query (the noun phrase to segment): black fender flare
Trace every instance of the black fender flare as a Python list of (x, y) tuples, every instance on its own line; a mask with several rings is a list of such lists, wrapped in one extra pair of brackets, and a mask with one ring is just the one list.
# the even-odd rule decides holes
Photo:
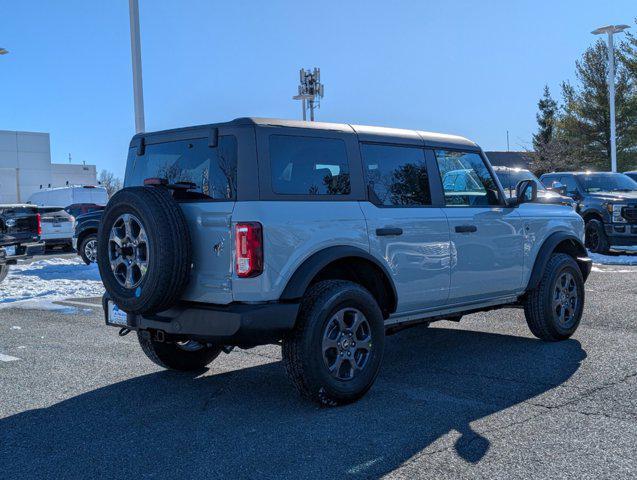
[(91, 221), (90, 223), (88, 222), (84, 225), (82, 225), (80, 229), (76, 231), (76, 237), (78, 240), (78, 246), (84, 237), (93, 233), (97, 235), (99, 227), (99, 221)]
[(333, 247), (328, 247), (313, 254), (305, 260), (301, 264), (295, 271), (288, 281), (280, 297), (281, 300), (295, 300), (301, 298), (315, 276), (325, 267), (329, 264), (337, 260), (348, 257), (355, 257), (367, 260), (379, 267), (384, 274), (388, 283), (391, 286), (394, 304), (394, 310), (398, 297), (397, 292), (391, 275), (386, 266), (373, 256), (361, 248), (350, 246), (335, 246)]
[(598, 219), (603, 223), (605, 223), (605, 217), (607, 216), (604, 211), (598, 209), (593, 206), (589, 206), (579, 212), (582, 217), (582, 218), (591, 217)]
[(540, 248), (536, 257), (527, 287), (527, 291), (537, 288), (550, 257), (558, 245), (565, 241), (570, 242), (573, 255), (579, 266), (585, 281), (591, 269), (591, 261), (588, 257), (587, 250), (578, 237), (569, 233), (563, 232), (555, 232), (547, 237)]

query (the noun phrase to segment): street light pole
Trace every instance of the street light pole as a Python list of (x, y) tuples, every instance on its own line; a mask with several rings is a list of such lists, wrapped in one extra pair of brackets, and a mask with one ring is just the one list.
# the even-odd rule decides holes
[(606, 33), (608, 37), (608, 61), (609, 65), (608, 74), (609, 101), (610, 111), (610, 136), (611, 158), (611, 172), (617, 172), (616, 141), (615, 105), (615, 79), (614, 56), (614, 49), (613, 34), (621, 32), (630, 27), (627, 25), (610, 25), (612, 26), (601, 27), (590, 33), (597, 35)]
[(145, 131), (142, 72), (141, 61), (140, 29), (138, 0), (129, 0), (130, 29), (133, 83), (135, 122), (135, 128), (137, 134)]

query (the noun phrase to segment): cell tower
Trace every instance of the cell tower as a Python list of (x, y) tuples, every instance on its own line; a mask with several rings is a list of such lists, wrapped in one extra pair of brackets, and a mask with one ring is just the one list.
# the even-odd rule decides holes
[(315, 121), (314, 112), (314, 108), (320, 108), (320, 101), (324, 95), (324, 85), (320, 83), (320, 68), (314, 68), (312, 72), (301, 69), (300, 72), (300, 84), (298, 88), (298, 95), (294, 96), (293, 99), (302, 101), (302, 116), (303, 120), (307, 120), (307, 111), (309, 108), (310, 114), (310, 121)]

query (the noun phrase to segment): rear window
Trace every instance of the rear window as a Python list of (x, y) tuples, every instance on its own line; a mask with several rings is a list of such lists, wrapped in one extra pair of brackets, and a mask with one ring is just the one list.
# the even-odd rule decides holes
[(272, 179), (272, 190), (278, 194), (319, 195), (345, 195), (350, 194), (350, 174), (345, 142), (338, 139), (311, 137), (272, 135), (270, 139), (270, 164)]
[(236, 199), (237, 179), (237, 139), (233, 136), (219, 136), (218, 147), (212, 148), (208, 146), (208, 139), (199, 139), (151, 144), (147, 145), (143, 156), (137, 156), (136, 149), (130, 149), (128, 169), (126, 181), (127, 186), (134, 185), (143, 185), (145, 179), (158, 177), (166, 179), (168, 183), (187, 182), (193, 183), (195, 187), (189, 191), (199, 194), (203, 198), (218, 200), (232, 200)]

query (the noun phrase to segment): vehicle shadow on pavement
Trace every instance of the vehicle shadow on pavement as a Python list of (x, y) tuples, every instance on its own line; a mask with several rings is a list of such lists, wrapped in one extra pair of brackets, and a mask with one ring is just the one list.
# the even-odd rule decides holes
[(113, 478), (263, 478), (282, 477), (305, 478), (353, 477), (376, 478), (394, 470), (417, 454), (448, 448), (467, 462), (478, 463), (490, 448), (489, 432), (477, 433), (470, 423), (500, 411), (497, 430), (524, 420), (538, 407), (510, 408), (563, 384), (573, 375), (586, 355), (577, 340), (549, 344), (531, 338), (442, 328), (408, 330), (388, 339), (383, 369), (371, 392), (356, 404), (333, 409), (321, 409), (300, 399), (287, 382), (280, 361), (215, 375), (182, 374), (165, 371), (141, 376), (82, 394), (46, 408), (28, 411), (0, 420), (0, 462), (3, 478), (86, 478), (99, 476)]

